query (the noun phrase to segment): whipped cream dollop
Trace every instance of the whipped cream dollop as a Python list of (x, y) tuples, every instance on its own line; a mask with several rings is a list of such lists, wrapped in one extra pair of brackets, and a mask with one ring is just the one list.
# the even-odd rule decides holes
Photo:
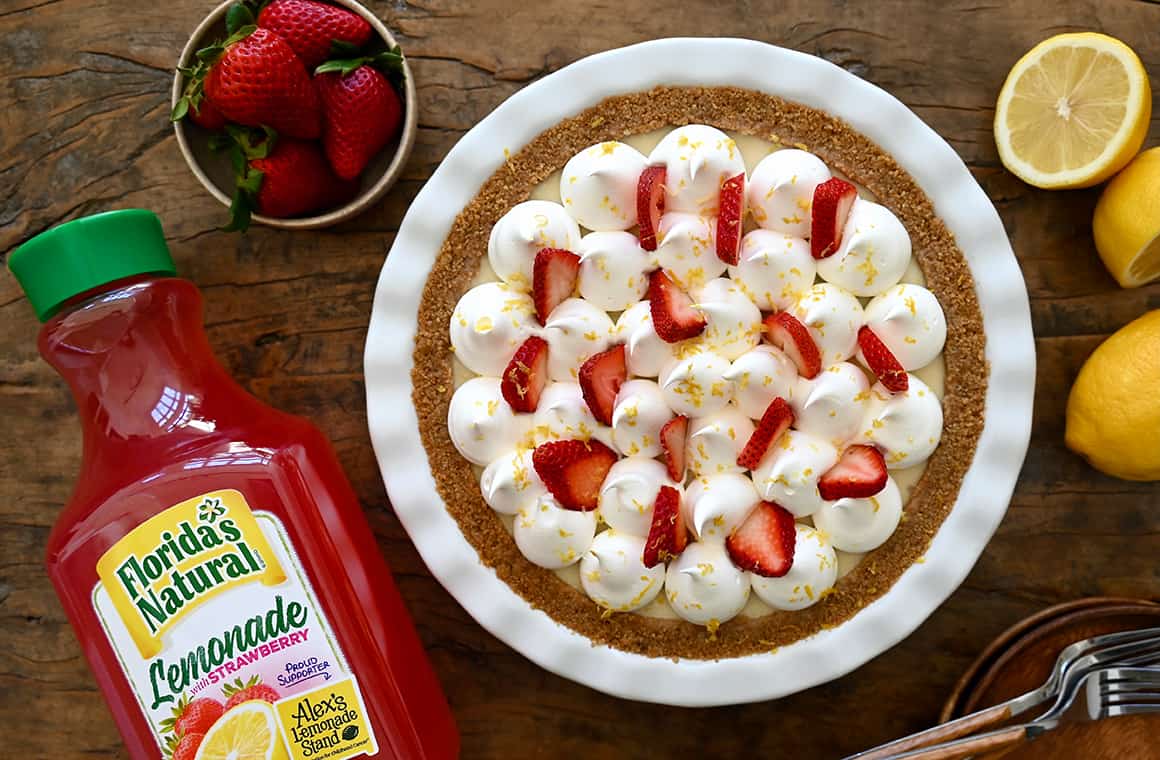
[(872, 387), (862, 427), (862, 435), (866, 442), (877, 446), (883, 452), (888, 469), (908, 468), (926, 462), (937, 446), (942, 435), (943, 417), (941, 403), (930, 388), (911, 373), (908, 377), (908, 391), (901, 393), (892, 393), (879, 383)]
[(749, 207), (756, 222), (763, 228), (802, 238), (809, 238), (813, 195), (817, 186), (833, 177), (830, 170), (819, 158), (804, 150), (788, 148), (775, 151), (761, 160), (754, 169), (749, 181), (747, 198)]
[(608, 526), (621, 533), (643, 537), (647, 537), (651, 526), (652, 509), (661, 486), (669, 486), (681, 491), (681, 486), (669, 479), (666, 467), (659, 461), (645, 456), (631, 456), (619, 460), (611, 467), (601, 487), (598, 505), (600, 517)]
[(891, 536), (898, 526), (902, 512), (902, 500), (899, 488), (892, 477), (888, 477), (886, 487), (876, 495), (866, 498), (844, 498), (824, 504), (812, 517), (817, 529), (825, 533), (833, 547), (837, 550), (856, 553), (868, 552), (880, 546)]
[(650, 379), (632, 379), (623, 383), (616, 397), (612, 417), (612, 436), (616, 449), (626, 456), (642, 455), (648, 457), (661, 455), (660, 430), (673, 416), (658, 384)]
[(766, 311), (788, 310), (803, 293), (809, 290), (815, 281), (817, 267), (806, 240), (772, 230), (756, 229), (743, 236), (738, 265), (728, 267), (729, 275), (759, 308)]
[(657, 144), (648, 157), (648, 165), (662, 165), (666, 167), (667, 209), (697, 213), (707, 217), (716, 216), (721, 184), (726, 180), (746, 171), (741, 153), (734, 141), (723, 132), (711, 126), (694, 124), (682, 126), (672, 130)]
[(611, 428), (597, 421), (583, 398), (580, 386), (574, 382), (557, 381), (547, 383), (542, 392), (536, 411), (531, 415), (533, 422), (531, 429), (536, 446), (548, 441), (566, 439), (586, 440), (594, 438), (609, 446), (613, 445)]
[(905, 227), (887, 207), (860, 198), (855, 200), (844, 227), (841, 245), (836, 253), (818, 262), (818, 272), (826, 281), (839, 285), (858, 296), (873, 296), (898, 283), (908, 267), (911, 256), (911, 242)]
[(520, 510), (515, 517), (513, 535), (518, 548), (527, 559), (535, 564), (548, 569), (559, 569), (575, 563), (589, 550), (595, 536), (597, 521), (595, 511), (584, 512), (562, 508), (550, 494), (544, 494), (531, 505)]
[(655, 255), (655, 262), (667, 271), (681, 288), (690, 292), (702, 286), (711, 279), (718, 277), (726, 271), (727, 266), (716, 254), (715, 229), (712, 220), (692, 213), (678, 212), (668, 212), (662, 216), (658, 228), (658, 245)]
[(852, 363), (842, 362), (827, 367), (813, 379), (800, 378), (796, 389), (790, 401), (795, 416), (794, 427), (827, 440), (839, 448), (859, 435), (870, 394), (870, 383), (862, 370)]
[(856, 353), (858, 331), (864, 323), (864, 310), (858, 299), (849, 291), (837, 285), (826, 283), (817, 283), (803, 294), (792, 308), (792, 314), (808, 328), (821, 353), (823, 366), (845, 361)]
[(734, 360), (723, 376), (734, 385), (734, 402), (740, 411), (754, 420), (760, 419), (774, 398), (779, 397), (790, 401), (795, 393), (798, 377), (795, 365), (779, 348), (762, 343)]
[(723, 277), (711, 280), (694, 292), (695, 307), (705, 316), (706, 327), (699, 339), (704, 346), (731, 361), (759, 344), (761, 337), (761, 312), (734, 280)]
[(617, 612), (626, 612), (638, 609), (650, 603), (661, 592), (665, 577), (665, 568), (662, 563), (650, 568), (644, 565), (642, 559), (645, 543), (644, 537), (620, 533), (612, 528), (598, 534), (581, 560), (580, 569), (580, 581), (585, 593), (598, 605)]
[(492, 228), (488, 245), (488, 260), (495, 274), (506, 283), (525, 291), (531, 288), (535, 255), (543, 248), (558, 248), (574, 251), (581, 238), (578, 224), (562, 205), (549, 201), (531, 200), (515, 205)]
[(640, 301), (630, 306), (621, 313), (615, 325), (614, 333), (616, 341), (625, 343), (627, 368), (630, 374), (640, 377), (657, 377), (668, 362), (674, 358), (672, 345), (662, 340), (657, 334), (653, 326), (650, 302)]
[(553, 309), (540, 333), (549, 345), (548, 356), (549, 378), (559, 381), (576, 380), (580, 366), (592, 355), (603, 351), (611, 346), (615, 325), (605, 311), (582, 298), (568, 298)]
[(730, 560), (723, 544), (695, 542), (689, 544), (681, 555), (669, 564), (666, 574), (665, 585), (666, 596), (673, 611), (686, 621), (701, 625), (714, 625), (731, 619), (743, 609), (748, 599), (750, 587), (749, 574), (737, 568)]
[(754, 424), (748, 416), (734, 406), (730, 406), (708, 415), (694, 418), (689, 423), (686, 447), (686, 460), (696, 476), (734, 472), (744, 472), (744, 468), (737, 464), (737, 458), (754, 431)]
[(601, 231), (588, 233), (581, 239), (576, 253), (580, 255), (579, 290), (581, 296), (593, 305), (606, 311), (622, 311), (640, 300), (646, 293), (648, 285), (648, 273), (652, 268), (649, 254), (640, 247), (638, 239), (630, 233), (621, 231)]
[(537, 329), (534, 306), (531, 297), (503, 283), (489, 282), (471, 288), (460, 299), (451, 315), (449, 331), (451, 343), (456, 356), (468, 369), (477, 374), (497, 377), (501, 375), (521, 343)]
[(728, 537), (746, 518), (760, 499), (753, 482), (748, 476), (737, 473), (722, 473), (696, 478), (688, 485), (682, 505), (686, 524), (700, 542), (723, 543)]
[(520, 448), (500, 455), (485, 467), (480, 480), (480, 487), (484, 500), (495, 511), (504, 514), (514, 514), (534, 503), (538, 498), (548, 491), (534, 468), (532, 460), (532, 448)]
[(865, 323), (891, 352), (907, 372), (917, 370), (927, 365), (941, 353), (945, 344), (947, 327), (944, 313), (934, 294), (924, 287), (908, 283), (902, 283), (873, 298), (865, 308)]
[(763, 601), (776, 609), (791, 611), (804, 609), (819, 601), (827, 591), (833, 587), (837, 579), (837, 561), (834, 549), (819, 531), (799, 522), (795, 528), (796, 535), (793, 565), (787, 574), (778, 578), (769, 578), (750, 573), (753, 592)]
[(727, 359), (711, 351), (702, 351), (683, 358), (671, 360), (661, 372), (660, 383), (666, 402), (675, 413), (690, 416), (706, 415), (724, 408), (732, 398), (733, 386), (724, 376), (731, 366)]
[(819, 478), (837, 463), (839, 456), (838, 449), (825, 438), (798, 430), (790, 429), (770, 449), (752, 475), (761, 498), (777, 503), (798, 517), (806, 517), (817, 511), (824, 503), (817, 486)]
[(448, 431), (453, 444), (461, 455), (474, 464), (484, 466), (527, 439), (532, 426), (532, 415), (514, 413), (502, 395), (498, 377), (477, 377), (468, 380), (457, 388), (453, 395), (448, 408)]
[(639, 178), (646, 165), (646, 158), (634, 148), (618, 141), (608, 141), (591, 146), (572, 157), (564, 166), (560, 181), (560, 196), (565, 207), (580, 225), (593, 231), (625, 230), (636, 224), (636, 195)]

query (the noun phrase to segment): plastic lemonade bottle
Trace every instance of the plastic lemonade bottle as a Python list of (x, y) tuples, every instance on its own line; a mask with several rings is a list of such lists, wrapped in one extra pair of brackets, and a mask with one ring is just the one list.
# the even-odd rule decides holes
[(455, 757), (460, 744), (451, 713), (388, 569), (329, 443), (311, 423), (265, 406), (230, 379), (212, 355), (202, 324), (201, 296), (193, 284), (177, 277), (157, 217), (146, 210), (124, 210), (83, 218), (44, 232), (12, 253), (9, 264), (43, 322), (38, 349), (70, 385), (83, 427), (83, 462), (75, 492), (50, 533), (46, 568), (132, 757), (183, 760), (333, 760), (369, 756), (407, 760)]

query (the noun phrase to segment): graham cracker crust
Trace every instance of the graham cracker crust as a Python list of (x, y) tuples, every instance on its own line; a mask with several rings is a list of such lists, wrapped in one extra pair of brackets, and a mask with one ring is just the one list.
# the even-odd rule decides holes
[[(508, 159), (457, 217), (428, 278), (419, 309), (412, 381), (421, 437), (439, 493), (481, 561), (533, 606), (597, 644), (654, 657), (717, 659), (770, 651), (844, 622), (887, 591), (908, 567), (919, 561), (953, 505), (982, 429), (987, 376), (982, 319), (971, 275), (961, 250), (917, 184), (887, 153), (845, 123), (821, 111), (758, 92), (738, 88), (662, 87), (610, 98), (550, 128)], [(914, 256), (947, 316), (943, 437), (905, 507), (901, 524), (885, 545), (870, 553), (817, 604), (799, 612), (777, 612), (755, 619), (738, 617), (721, 625), (714, 636), (694, 624), (624, 613), (608, 616), (579, 590), (524, 558), (498, 516), (484, 503), (475, 474), (451, 443), (446, 424), (448, 406), (453, 392), (451, 347), (447, 326), (456, 303), (477, 274), (493, 223), (577, 152), (595, 143), (690, 123), (702, 123), (809, 150), (866, 187), (898, 216), (911, 235)]]

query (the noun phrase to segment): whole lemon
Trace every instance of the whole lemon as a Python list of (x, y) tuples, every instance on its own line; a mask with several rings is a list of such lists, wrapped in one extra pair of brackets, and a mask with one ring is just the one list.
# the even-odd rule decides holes
[(1109, 475), (1127, 480), (1149, 481), (1160, 480), (1160, 310), (1154, 310), (1121, 328), (1096, 349), (1084, 364), (1072, 388), (1067, 405), (1065, 441), (1068, 447), (1085, 458), (1096, 468)]
[(1142, 152), (1107, 185), (1099, 200), (1094, 213), (1092, 226), (1097, 250), (1106, 267), (1121, 286), (1126, 288), (1139, 286), (1160, 277), (1160, 146)]

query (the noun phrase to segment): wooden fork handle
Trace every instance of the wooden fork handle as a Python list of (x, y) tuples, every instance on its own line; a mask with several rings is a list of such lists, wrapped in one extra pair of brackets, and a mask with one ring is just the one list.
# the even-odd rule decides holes
[(1011, 717), (1010, 704), (1004, 703), (963, 717), (919, 733), (856, 755), (857, 760), (879, 760), (921, 748), (943, 743), (996, 726)]
[(930, 747), (906, 755), (906, 760), (958, 760), (980, 754), (1012, 747), (1021, 743), (1026, 739), (1026, 729), (1022, 726), (1015, 726), (1010, 728), (998, 730), (981, 736), (958, 740), (949, 745)]

